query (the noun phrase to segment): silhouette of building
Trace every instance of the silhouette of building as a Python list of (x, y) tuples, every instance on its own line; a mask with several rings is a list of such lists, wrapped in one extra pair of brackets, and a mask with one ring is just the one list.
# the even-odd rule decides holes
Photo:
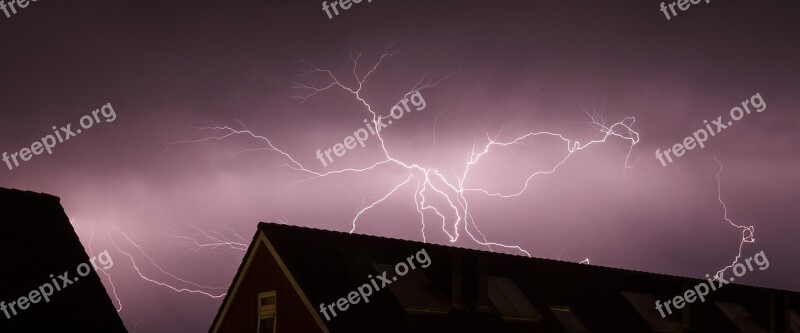
[[(703, 303), (698, 300), (663, 318), (655, 307), (655, 300), (669, 300), (706, 280), (695, 279), (436, 245), (418, 242), (276, 224), (260, 223), (242, 263), (209, 331), (214, 333), (267, 332), (613, 332), (800, 332), (800, 318), (797, 314), (799, 295), (794, 292), (730, 284), (707, 294)], [(419, 266), (398, 277), (394, 267), (403, 261), (409, 267), (423, 249), (430, 262), (425, 268)], [(365, 303), (358, 288), (372, 283), (382, 289), (372, 292)], [(389, 272), (389, 284), (377, 277), (384, 271)]]
[[(93, 269), (85, 270), (90, 260), (62, 207), (59, 198), (51, 195), (10, 189), (0, 188), (0, 255), (3, 261), (0, 270), (0, 332), (22, 333), (27, 332), (72, 333), (102, 332), (106, 333), (127, 332), (97, 273)], [(46, 301), (44, 295), (52, 290)]]

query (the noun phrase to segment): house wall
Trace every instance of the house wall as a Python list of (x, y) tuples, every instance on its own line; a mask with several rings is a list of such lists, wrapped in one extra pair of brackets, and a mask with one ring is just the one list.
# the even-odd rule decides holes
[(275, 290), (277, 291), (276, 300), (276, 332), (323, 332), (320, 328), (294, 288), (264, 244), (260, 244), (254, 258), (246, 272), (241, 285), (225, 315), (218, 332), (223, 333), (244, 333), (251, 332), (256, 333), (258, 318), (258, 293)]

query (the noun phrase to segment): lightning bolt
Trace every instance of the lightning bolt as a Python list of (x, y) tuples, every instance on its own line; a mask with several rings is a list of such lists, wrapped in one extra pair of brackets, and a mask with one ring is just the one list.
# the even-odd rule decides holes
[[(288, 219), (284, 216), (281, 216), (281, 217), (274, 219), (278, 222), (285, 225), (288, 225), (289, 223)], [(239, 238), (244, 241), (247, 241), (240, 237), (241, 236), (235, 235)]]
[(177, 243), (186, 247), (195, 252), (206, 250), (210, 250), (211, 251), (221, 249), (225, 252), (231, 250), (239, 251), (243, 252), (247, 250), (248, 246), (248, 242), (234, 231), (227, 227), (225, 228), (242, 242), (235, 241), (218, 232), (212, 231), (207, 232), (188, 223), (187, 226), (195, 230), (206, 239), (200, 239), (190, 236), (173, 234), (172, 237), (177, 240)]
[[(322, 172), (307, 168), (290, 154), (277, 146), (265, 136), (253, 133), (241, 122), (235, 119), (239, 126), (213, 126), (196, 128), (202, 131), (212, 131), (211, 135), (199, 139), (179, 141), (168, 145), (161, 154), (177, 144), (201, 143), (216, 140), (223, 140), (235, 136), (249, 137), (262, 143), (262, 148), (244, 150), (238, 153), (254, 151), (273, 151), (285, 157), (287, 167), (307, 177), (302, 181), (348, 173), (359, 173), (391, 165), (404, 169), (409, 174), (404, 180), (391, 187), (384, 195), (366, 205), (357, 212), (351, 222), (351, 233), (355, 232), (359, 219), (370, 210), (384, 202), (407, 186), (414, 186), (413, 200), (420, 219), (422, 238), (426, 242), (425, 212), (430, 212), (441, 220), (441, 229), (451, 242), (456, 242), (461, 236), (459, 230), (463, 230), (474, 242), (493, 251), (495, 247), (531, 255), (519, 246), (490, 242), (479, 229), (470, 212), (467, 194), (473, 192), (490, 197), (509, 198), (518, 196), (525, 192), (536, 178), (554, 173), (575, 154), (597, 144), (604, 143), (611, 138), (618, 138), (629, 142), (630, 146), (624, 164), (625, 169), (633, 168), (629, 163), (632, 148), (639, 142), (639, 134), (632, 129), (636, 118), (628, 117), (609, 126), (595, 116), (591, 116), (591, 123), (598, 128), (600, 138), (583, 143), (570, 139), (561, 134), (552, 132), (528, 132), (510, 140), (502, 141), (489, 136), (474, 145), (463, 166), (463, 173), (450, 180), (436, 169), (395, 158), (392, 154), (379, 130), (375, 134), (381, 147), (383, 158), (369, 165), (357, 168), (346, 168)], [(517, 190), (507, 193), (493, 192), (477, 187), (466, 186), (472, 167), (479, 163), (491, 150), (510, 147), (538, 137), (559, 138), (563, 144), (564, 154), (558, 162), (550, 168), (533, 172), (519, 186)], [(298, 62), (309, 68), (299, 76), (322, 75), (329, 82), (318, 87), (297, 82), (292, 87), (306, 93), (291, 97), (299, 101), (298, 106), (321, 93), (333, 89), (338, 89), (352, 95), (372, 117), (372, 124), (377, 127), (387, 116), (379, 114), (362, 95), (364, 84), (386, 59), (393, 57), (398, 52), (390, 52), (391, 44), (363, 75), (359, 74), (360, 52), (350, 57), (353, 63), (352, 74), (357, 82), (349, 87), (330, 70), (322, 69), (307, 61)], [(457, 70), (443, 76), (430, 78), (426, 74), (408, 90), (404, 98), (426, 89), (433, 88), (454, 74)], [(438, 206), (428, 203), (432, 197), (439, 197), (447, 203)], [(449, 222), (444, 213), (453, 214), (454, 218)]]
[(158, 271), (182, 283), (189, 284), (199, 289), (194, 289), (177, 287), (165, 282), (158, 281), (149, 277), (142, 273), (133, 256), (119, 247), (109, 232), (109, 238), (113, 246), (121, 253), (125, 254), (130, 260), (135, 271), (136, 271), (140, 278), (151, 283), (170, 289), (178, 293), (185, 293), (198, 294), (213, 298), (220, 298), (225, 296), (225, 293), (220, 294), (208, 292), (203, 290), (224, 290), (224, 287), (214, 287), (202, 285), (197, 283), (180, 278), (166, 271), (161, 267), (136, 243), (132, 240), (122, 231), (117, 228), (112, 228), (120, 234), (131, 244), (139, 250), (140, 254), (146, 258)]
[[(116, 309), (119, 314), (123, 310), (123, 305), (120, 299), (117, 294), (116, 288), (113, 282), (112, 278), (103, 268), (98, 266), (95, 271), (98, 271), (105, 275), (108, 281), (112, 288), (112, 293), (117, 302), (117, 303), (120, 306)], [(93, 227), (90, 226), (90, 230), (91, 234), (90, 238), (87, 244), (89, 251), (90, 256), (93, 258), (95, 257), (91, 245), (94, 238), (94, 232)]]
[(742, 239), (739, 245), (737, 254), (731, 264), (720, 270), (715, 274), (713, 280), (716, 280), (723, 277), (724, 273), (729, 269), (730, 269), (737, 264), (741, 256), (743, 247), (745, 243), (751, 243), (755, 242), (754, 235), (754, 226), (744, 226), (736, 224), (728, 217), (728, 210), (726, 204), (722, 199), (721, 182), (721, 174), (723, 170), (723, 164), (715, 157), (711, 158), (718, 164), (719, 168), (716, 174), (717, 184), (717, 199), (723, 209), (723, 218), (732, 226), (742, 231)]

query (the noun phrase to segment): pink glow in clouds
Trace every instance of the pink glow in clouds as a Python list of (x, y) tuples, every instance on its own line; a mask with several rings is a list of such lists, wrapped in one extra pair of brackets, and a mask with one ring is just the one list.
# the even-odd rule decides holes
[[(130, 332), (205, 332), (218, 308), (220, 300), (188, 289), (218, 296), (227, 289), (258, 221), (272, 221), (349, 232), (357, 215), (355, 232), (422, 241), (424, 215), (426, 242), (486, 249), (481, 243), (501, 243), (512, 247), (491, 246), (497, 251), (577, 262), (590, 258), (590, 264), (696, 277), (727, 267), (736, 256), (743, 234), (725, 220), (721, 197), (733, 224), (755, 227), (754, 242), (743, 244), (742, 257), (761, 251), (769, 252), (771, 269), (746, 277), (746, 284), (800, 291), (800, 270), (796, 264), (800, 167), (797, 108), (800, 71), (796, 4), (732, 1), (689, 12), (667, 23), (655, 4), (634, 2), (558, 3), (519, 1), (488, 5), (484, 2), (380, 1), (332, 20), (320, 12), (319, 1), (202, 3), (184, 1), (120, 3), (92, 1), (81, 6), (47, 2), (3, 22), (1, 32), (3, 73), (0, 151), (18, 150), (56, 125), (75, 121), (98, 106), (112, 101), (118, 119), (74, 137), (51, 156), (39, 156), (18, 169), (0, 171), (0, 186), (57, 194), (88, 250), (108, 249), (116, 264), (103, 279)], [(306, 61), (335, 75), (345, 87), (359, 87), (352, 60), (360, 52), (358, 78), (364, 78), (389, 45), (392, 54), (364, 80), (359, 95), (383, 117), (409, 92), (420, 90), (427, 105), (388, 127), (377, 136), (322, 167), (314, 152), (343, 141), (374, 115), (351, 93), (339, 87), (321, 91), (301, 104), (293, 96), (310, 94), (296, 84), (320, 88), (332, 83), (325, 73), (310, 73)], [(714, 119), (757, 90), (769, 103), (769, 109), (718, 134), (701, 150), (690, 151), (664, 169), (652, 154), (655, 150), (673, 145), (708, 119)], [(226, 130), (198, 130), (203, 127), (245, 128), (294, 158), (265, 149), (264, 141), (248, 135), (171, 145), (226, 134)], [(560, 133), (530, 137), (511, 145), (494, 145), (464, 174), (466, 165), (491, 142), (508, 143), (530, 132)], [(604, 140), (574, 153), (554, 173), (536, 175), (521, 193), (530, 174), (557, 166), (575, 145)], [(316, 177), (312, 174), (350, 168), (366, 168), (387, 159), (384, 144), (392, 160), (370, 170)]]

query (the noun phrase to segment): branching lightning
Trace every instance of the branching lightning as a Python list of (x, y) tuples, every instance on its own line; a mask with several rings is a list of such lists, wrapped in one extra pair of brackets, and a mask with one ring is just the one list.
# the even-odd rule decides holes
[(214, 251), (218, 250), (227, 251), (232, 250), (245, 252), (248, 247), (248, 241), (243, 238), (230, 228), (226, 229), (240, 241), (235, 241), (230, 239), (226, 236), (218, 232), (211, 231), (207, 232), (190, 224), (186, 224), (191, 228), (197, 231), (205, 239), (199, 239), (191, 236), (183, 235), (172, 235), (172, 237), (177, 240), (179, 245), (183, 245), (193, 251), (198, 252), (203, 250)]
[[(608, 126), (599, 118), (592, 116), (591, 123), (599, 129), (600, 138), (583, 143), (553, 132), (529, 132), (507, 141), (487, 137), (474, 145), (462, 167), (463, 173), (450, 180), (436, 169), (394, 158), (378, 128), (376, 135), (384, 158), (369, 165), (358, 168), (347, 168), (322, 172), (309, 169), (290, 154), (274, 145), (267, 137), (253, 133), (242, 123), (238, 121), (239, 127), (223, 126), (200, 127), (200, 130), (212, 131), (211, 135), (200, 139), (180, 141), (167, 146), (164, 151), (177, 144), (196, 143), (225, 139), (235, 136), (248, 137), (263, 143), (264, 147), (245, 151), (265, 150), (277, 152), (287, 160), (286, 166), (297, 172), (308, 176), (304, 181), (347, 173), (358, 173), (390, 165), (401, 167), (408, 172), (408, 177), (390, 188), (386, 194), (366, 205), (358, 211), (351, 222), (350, 233), (355, 232), (359, 220), (366, 213), (396, 194), (402, 187), (414, 186), (413, 200), (420, 217), (422, 240), (426, 241), (426, 212), (430, 212), (441, 220), (441, 229), (451, 242), (456, 242), (461, 235), (459, 231), (463, 230), (473, 241), (493, 251), (495, 247), (520, 252), (530, 256), (529, 252), (518, 246), (491, 242), (480, 231), (471, 214), (467, 194), (473, 192), (491, 197), (506, 198), (519, 196), (527, 190), (535, 178), (554, 173), (575, 154), (596, 144), (605, 143), (610, 138), (618, 138), (629, 142), (630, 147), (623, 167), (630, 169), (629, 161), (633, 148), (639, 141), (639, 134), (632, 129), (635, 118), (629, 117)], [(518, 189), (509, 193), (492, 192), (478, 187), (468, 186), (471, 168), (481, 161), (491, 150), (512, 146), (537, 137), (559, 138), (563, 143), (564, 153), (559, 161), (550, 168), (533, 172), (520, 184)], [(359, 61), (361, 53), (351, 57), (353, 64), (352, 73), (356, 80), (355, 86), (348, 86), (330, 70), (322, 69), (307, 61), (299, 62), (309, 68), (299, 76), (304, 77), (316, 74), (327, 78), (330, 82), (319, 87), (296, 82), (293, 87), (306, 93), (291, 97), (299, 101), (298, 106), (321, 93), (333, 89), (339, 89), (352, 95), (372, 117), (372, 123), (376, 128), (387, 116), (378, 114), (361, 93), (365, 83), (387, 58), (393, 57), (396, 53), (390, 51), (390, 45), (365, 74), (359, 76)], [(434, 87), (456, 72), (441, 77), (431, 78), (423, 76), (403, 97)], [(445, 205), (435, 205), (429, 203), (434, 196), (444, 200)], [(455, 217), (448, 220), (445, 216), (450, 213)]]
[(132, 240), (122, 231), (116, 228), (113, 229), (120, 234), (132, 245), (138, 249), (142, 256), (143, 256), (160, 272), (182, 283), (192, 285), (196, 289), (177, 287), (169, 283), (158, 281), (147, 276), (142, 272), (133, 256), (119, 247), (109, 233), (109, 238), (113, 246), (121, 253), (125, 254), (130, 260), (139, 277), (146, 281), (172, 290), (178, 293), (185, 293), (198, 294), (213, 298), (220, 298), (226, 295), (223, 293), (212, 293), (200, 289), (211, 290), (222, 290), (227, 289), (222, 287), (214, 287), (202, 285), (197, 283), (180, 278), (166, 271), (161, 267), (136, 243)]

